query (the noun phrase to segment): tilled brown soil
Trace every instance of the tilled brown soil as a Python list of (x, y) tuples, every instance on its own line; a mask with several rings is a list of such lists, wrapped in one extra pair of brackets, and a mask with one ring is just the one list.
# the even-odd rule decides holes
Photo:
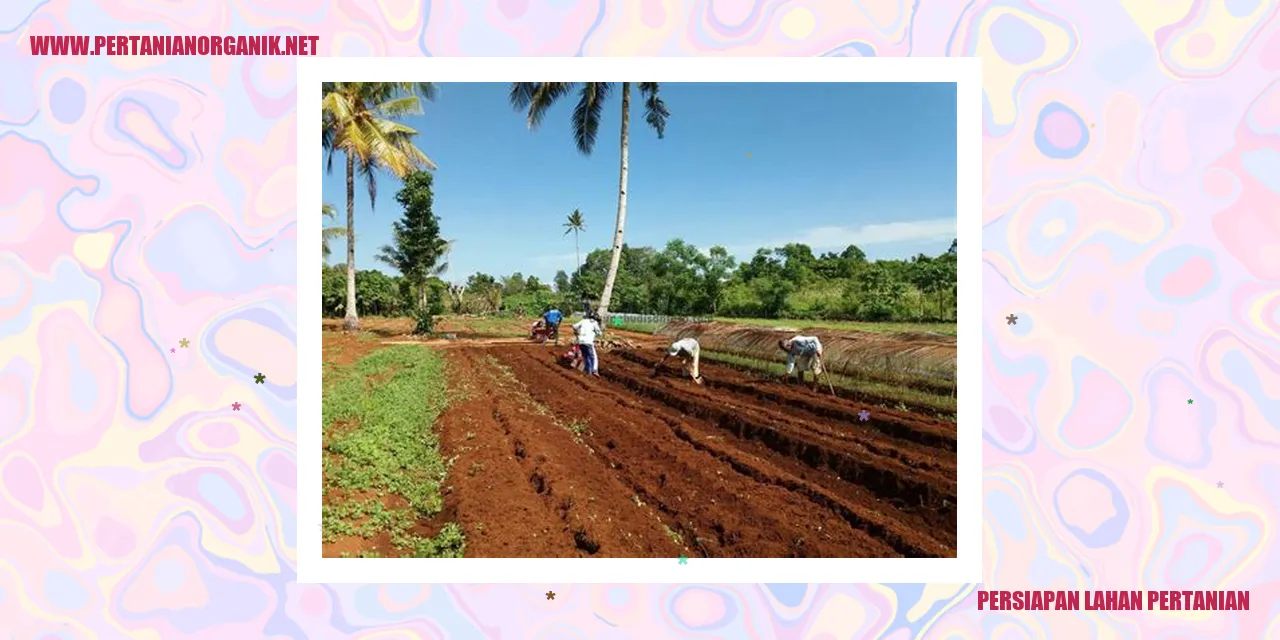
[(652, 374), (659, 352), (623, 351), (602, 354), (601, 378), (591, 378), (557, 365), (552, 348), (529, 345), (480, 345), (448, 349), (450, 382), (458, 394), (438, 424), (444, 456), (455, 458), (445, 490), (446, 513), (465, 527), (468, 557), (674, 557), (680, 555), (719, 557), (952, 557), (956, 556), (955, 425), (833, 397), (704, 363), (705, 388), (675, 374), (678, 365), (659, 377)]

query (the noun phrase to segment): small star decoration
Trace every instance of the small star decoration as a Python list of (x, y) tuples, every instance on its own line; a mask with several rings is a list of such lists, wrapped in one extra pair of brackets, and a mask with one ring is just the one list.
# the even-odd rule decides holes
[(171, 349), (171, 353), (176, 353), (176, 349), (172, 348)]
[(864, 422), (869, 420), (870, 412), (864, 409), (858, 413), (859, 420)]
[(1224, 487), (1224, 483), (1221, 481), (1220, 480), (1217, 484), (1218, 489), (1219, 488), (1223, 488)]
[(1011, 325), (1015, 325), (1017, 321), (1017, 316), (1012, 314), (1006, 317), (1007, 324)]
[(263, 384), (265, 380), (265, 376), (263, 374), (259, 373), (254, 376), (254, 378), (256, 383), (259, 384)]
[(546, 599), (549, 600), (554, 600), (556, 594), (552, 591), (548, 591), (546, 594)]
[(241, 407), (241, 403), (236, 402), (232, 404), (232, 409), (235, 411), (240, 411)]
[(1188, 399), (1187, 402), (1187, 404), (1192, 405), (1194, 401), (1192, 399)]
[(188, 348), (189, 345), (189, 341), (185, 338), (184, 338), (180, 340), (179, 345), (183, 348)]
[(683, 554), (679, 557), (679, 564), (684, 565), (686, 565), (688, 561), (688, 557)]

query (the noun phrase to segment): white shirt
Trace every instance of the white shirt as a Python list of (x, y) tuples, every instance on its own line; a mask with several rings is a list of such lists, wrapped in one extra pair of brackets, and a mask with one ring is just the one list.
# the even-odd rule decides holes
[(682, 351), (692, 355), (697, 353), (699, 349), (699, 343), (693, 338), (684, 338), (672, 343), (668, 351), (669, 355), (673, 356), (677, 355)]
[(796, 336), (787, 341), (788, 351), (793, 354), (800, 355), (810, 355), (816, 353), (821, 354), (822, 350), (822, 345), (817, 337), (807, 336)]
[(599, 325), (593, 320), (586, 318), (573, 325), (573, 329), (578, 337), (578, 344), (593, 345), (596, 338), (601, 332)]
[(787, 355), (787, 366), (786, 371), (789, 376), (794, 370), (797, 356), (811, 356), (817, 354), (820, 359), (822, 352), (822, 346), (818, 338), (809, 336), (795, 336), (784, 343), (788, 346)]

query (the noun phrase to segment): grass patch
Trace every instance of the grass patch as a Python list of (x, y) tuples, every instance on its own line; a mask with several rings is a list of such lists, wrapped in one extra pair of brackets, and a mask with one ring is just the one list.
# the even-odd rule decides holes
[(576, 436), (579, 437), (583, 436), (588, 430), (588, 422), (584, 420), (575, 420), (567, 426), (568, 430)]
[(606, 332), (609, 328), (639, 333), (654, 334), (663, 326), (663, 323), (626, 322), (616, 326), (611, 324), (606, 328)]
[(663, 523), (663, 529), (668, 538), (677, 546), (683, 546), (684, 544), (683, 538), (679, 533), (672, 529), (667, 525)]
[[(955, 420), (956, 402), (955, 397), (937, 395), (901, 386), (875, 381), (855, 379), (837, 374), (827, 373), (824, 378), (829, 376), (832, 386), (853, 394), (857, 398), (876, 402), (889, 408), (930, 413), (941, 419)], [(701, 354), (701, 359), (748, 371), (780, 377), (786, 370), (785, 362), (767, 361), (704, 350)]]
[(886, 333), (900, 333), (929, 332), (950, 335), (957, 335), (956, 323), (867, 322), (788, 319), (765, 319), (716, 317), (715, 321), (735, 324), (774, 327), (821, 328), (835, 330), (847, 330)]
[(483, 317), (455, 316), (442, 316), (437, 323), (437, 331), (462, 335), (470, 334), (479, 337), (489, 337), (493, 338), (508, 337), (525, 337), (529, 335), (530, 326), (536, 318), (532, 317), (525, 319), (518, 318), (493, 316)]
[[(880, 333), (909, 333), (928, 332), (955, 336), (957, 332), (955, 323), (922, 323), (835, 321), (789, 319), (765, 319), (716, 317), (714, 321), (751, 326), (809, 328), (819, 328), (833, 330), (860, 331)], [(663, 327), (664, 323), (626, 322), (619, 326), (611, 325), (607, 327), (640, 333), (653, 334)]]
[(447, 403), (443, 360), (433, 351), (412, 345), (400, 345), (377, 350), (355, 363), (326, 370), (322, 417), (327, 453), (324, 468), (325, 494), (342, 497), (323, 507), (323, 531), (326, 541), (349, 534), (369, 538), (383, 531), (390, 534), (394, 546), (415, 556), (460, 557), (464, 546), (460, 528), (447, 525), (432, 539), (410, 533), (415, 521), (437, 515), (444, 505), (439, 491), (449, 466), (442, 458), (433, 424)]

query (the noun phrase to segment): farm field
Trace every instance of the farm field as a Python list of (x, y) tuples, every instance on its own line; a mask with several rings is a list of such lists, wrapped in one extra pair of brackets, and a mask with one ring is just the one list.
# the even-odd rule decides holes
[[(676, 375), (678, 364), (655, 378), (651, 373), (670, 337), (614, 331), (633, 346), (601, 353), (601, 378), (589, 378), (556, 363), (557, 348), (522, 341), (529, 322), (520, 319), (444, 317), (436, 328), (456, 339), (407, 344), (413, 321), (366, 318), (362, 334), (344, 334), (325, 321), (325, 381), (350, 379), (350, 373), (384, 367), (365, 392), (387, 394), (398, 371), (409, 371), (424, 397), (413, 418), (423, 421), (405, 432), (401, 413), (388, 417), (399, 426), (382, 432), (386, 453), (433, 467), (411, 483), (384, 482), (378, 501), (362, 496), (364, 508), (337, 507), (335, 497), (353, 495), (337, 485), (338, 454), (326, 445), (326, 556), (459, 555), (466, 557), (856, 557), (954, 557), (956, 521), (956, 423), (924, 411), (904, 410), (866, 390), (856, 394), (843, 386), (834, 395), (764, 377), (765, 370), (739, 357), (703, 358), (704, 387)], [(326, 393), (326, 417), (332, 413), (330, 394)], [(368, 427), (347, 422), (347, 430)]]

